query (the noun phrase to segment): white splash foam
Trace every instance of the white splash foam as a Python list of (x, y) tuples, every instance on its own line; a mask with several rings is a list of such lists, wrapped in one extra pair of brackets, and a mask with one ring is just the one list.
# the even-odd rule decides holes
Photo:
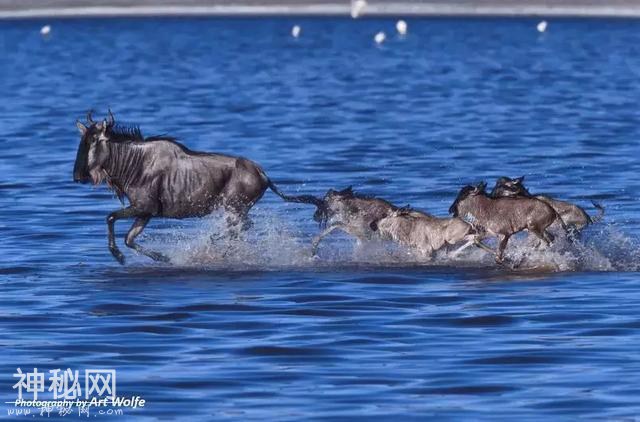
[(218, 214), (214, 214), (208, 218), (201, 220), (193, 236), (189, 239), (183, 239), (171, 253), (172, 264), (188, 266), (206, 266), (210, 265), (241, 269), (254, 268), (303, 267), (311, 265), (314, 260), (311, 254), (311, 246), (302, 242), (299, 234), (282, 222), (275, 215), (261, 215), (253, 217), (254, 224), (249, 230), (242, 232), (236, 237), (227, 237), (228, 230), (224, 217)]
[[(212, 267), (234, 270), (256, 269), (261, 270), (324, 268), (347, 265), (374, 267), (429, 265), (465, 267), (495, 268), (494, 256), (473, 246), (456, 256), (450, 251), (439, 251), (432, 259), (390, 242), (373, 241), (360, 244), (347, 235), (336, 232), (324, 239), (316, 257), (311, 256), (311, 237), (318, 232), (304, 233), (298, 228), (301, 222), (291, 221), (272, 213), (254, 210), (252, 214), (253, 226), (234, 239), (220, 234), (226, 231), (225, 219), (220, 213), (199, 221), (191, 228), (177, 227), (166, 230), (162, 233), (149, 232), (142, 241), (148, 242), (150, 248), (159, 248), (171, 258), (172, 264), (177, 266)], [(536, 237), (523, 234), (515, 236), (510, 240), (506, 253), (507, 263), (516, 264), (517, 270), (548, 272), (583, 271), (636, 271), (640, 269), (640, 245), (637, 240), (626, 235), (612, 226), (598, 225), (587, 229), (580, 238), (573, 243), (559, 235), (551, 247), (539, 247)]]

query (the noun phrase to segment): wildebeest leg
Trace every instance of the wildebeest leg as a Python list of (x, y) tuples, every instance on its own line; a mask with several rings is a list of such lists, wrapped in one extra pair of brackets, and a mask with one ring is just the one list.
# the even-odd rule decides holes
[(133, 207), (129, 206), (129, 207), (115, 211), (109, 214), (107, 218), (108, 234), (108, 242), (109, 248), (112, 254), (119, 263), (123, 265), (125, 261), (125, 257), (118, 248), (115, 241), (115, 235), (114, 228), (115, 222), (119, 219), (135, 217), (139, 214)]
[(555, 238), (555, 236), (547, 230), (544, 230), (543, 233), (543, 238), (547, 245), (548, 246), (549, 246), (554, 242)]
[(500, 240), (497, 253), (496, 260), (499, 263), (503, 263), (504, 253), (505, 250), (511, 235), (510, 234), (508, 235), (503, 235), (501, 240)]
[(237, 239), (242, 231), (245, 231), (251, 228), (252, 224), (248, 216), (248, 209), (240, 209), (228, 207), (225, 210), (226, 215), (225, 220), (225, 227), (222, 232), (210, 235), (210, 240), (212, 244), (220, 240), (227, 239)]
[[(543, 231), (535, 230), (531, 230), (531, 231), (535, 236), (539, 238), (541, 242), (545, 244), (545, 246), (549, 247), (550, 245), (554, 240), (554, 236), (547, 230), (541, 230)], [(540, 246), (539, 244), (538, 247)]]
[(580, 229), (574, 226), (570, 226), (566, 232), (567, 236), (567, 238), (571, 243), (575, 243), (580, 239), (581, 231)]
[(496, 251), (492, 249), (488, 246), (482, 242), (482, 240), (477, 237), (474, 237), (473, 242), (475, 246), (480, 248), (493, 255), (497, 255)]
[(452, 258), (457, 258), (463, 250), (465, 250), (471, 246), (475, 244), (476, 240), (475, 236), (467, 240), (467, 242), (457, 249), (452, 252), (451, 255)]
[(325, 237), (335, 230), (339, 229), (343, 229), (344, 231), (344, 226), (341, 224), (334, 224), (322, 231), (318, 236), (314, 237), (313, 241), (312, 242), (312, 255), (315, 256), (320, 242)]
[(236, 206), (230, 206), (226, 207), (227, 216), (226, 218), (226, 222), (229, 229), (231, 237), (236, 238), (240, 232), (245, 231), (251, 228), (252, 224), (248, 216), (249, 211), (252, 206), (243, 204)]
[(143, 230), (151, 217), (149, 216), (145, 216), (143, 217), (137, 217), (129, 231), (125, 239), (125, 244), (129, 247), (144, 255), (145, 255), (156, 261), (169, 262), (169, 258), (157, 252), (150, 251), (136, 243), (135, 244), (135, 239)]

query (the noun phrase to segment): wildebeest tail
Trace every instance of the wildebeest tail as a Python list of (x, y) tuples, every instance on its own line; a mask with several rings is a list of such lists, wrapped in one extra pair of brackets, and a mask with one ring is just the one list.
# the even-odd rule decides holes
[(594, 207), (598, 210), (598, 214), (592, 217), (590, 216), (589, 215), (590, 223), (597, 223), (603, 220), (605, 213), (605, 209), (602, 205), (597, 202), (593, 200), (591, 201)]
[(277, 195), (287, 202), (302, 203), (308, 204), (312, 204), (318, 207), (323, 206), (323, 201), (319, 198), (312, 195), (306, 195), (290, 196), (285, 194), (281, 192), (273, 182), (269, 179), (267, 179), (268, 187)]

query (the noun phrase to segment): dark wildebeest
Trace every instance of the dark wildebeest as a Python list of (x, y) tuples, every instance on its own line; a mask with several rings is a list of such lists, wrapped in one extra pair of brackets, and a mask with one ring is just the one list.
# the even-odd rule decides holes
[(446, 246), (453, 246), (465, 242), (458, 250), (454, 251), (454, 256), (469, 246), (477, 243), (476, 232), (470, 224), (457, 217), (451, 218), (440, 218), (412, 209), (403, 208), (393, 212), (389, 215), (371, 223), (371, 229), (378, 232), (383, 239), (390, 239), (416, 250), (420, 253), (429, 257), (436, 251)]
[(122, 202), (124, 198), (128, 199), (130, 206), (110, 213), (107, 219), (109, 248), (114, 257), (123, 265), (124, 256), (115, 244), (114, 223), (121, 218), (136, 218), (125, 239), (127, 246), (155, 260), (167, 262), (168, 258), (159, 253), (147, 250), (134, 241), (152, 217), (182, 218), (206, 216), (217, 209), (224, 209), (228, 214), (230, 224), (242, 225), (246, 220), (247, 213), (269, 188), (286, 201), (319, 205), (320, 201), (314, 197), (305, 195), (295, 197), (282, 194), (259, 166), (248, 159), (219, 154), (192, 151), (172, 138), (163, 136), (144, 138), (137, 127), (116, 127), (112, 113), (104, 122), (95, 123), (88, 112), (87, 125), (78, 121), (77, 126), (82, 136), (77, 153), (74, 169), (74, 181), (84, 183), (91, 181), (95, 186), (105, 181)]
[(312, 252), (314, 256), (321, 240), (335, 230), (341, 230), (353, 236), (360, 242), (371, 239), (374, 234), (371, 228), (371, 223), (385, 217), (400, 208), (383, 199), (357, 194), (349, 187), (341, 191), (329, 190), (323, 199), (317, 199), (317, 208), (313, 219), (326, 228), (313, 239)]
[(569, 228), (578, 232), (582, 230), (587, 225), (596, 223), (602, 220), (604, 216), (604, 209), (601, 205), (594, 201), (591, 202), (598, 211), (598, 215), (592, 217), (581, 207), (565, 201), (557, 200), (545, 195), (532, 195), (524, 185), (524, 176), (512, 179), (507, 177), (500, 177), (497, 181), (491, 193), (491, 197), (525, 197), (538, 199), (550, 205), (558, 214)]
[(483, 233), (487, 236), (493, 236), (499, 238), (499, 245), (496, 253), (496, 259), (499, 263), (503, 261), (504, 251), (511, 236), (516, 233), (526, 230), (535, 235), (547, 245), (553, 241), (553, 237), (547, 230), (557, 218), (566, 230), (566, 226), (555, 210), (545, 202), (532, 198), (507, 198), (503, 197), (492, 198), (485, 193), (486, 183), (483, 182), (476, 186), (466, 186), (462, 188), (449, 210), (454, 217), (459, 217), (470, 223), (477, 231)]

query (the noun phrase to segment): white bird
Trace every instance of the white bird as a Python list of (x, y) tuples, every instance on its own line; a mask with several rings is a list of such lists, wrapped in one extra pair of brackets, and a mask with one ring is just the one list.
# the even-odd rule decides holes
[(385, 33), (381, 31), (382, 32), (378, 32), (375, 36), (374, 39), (377, 44), (381, 44), (385, 41), (386, 37)]
[(40, 29), (40, 33), (42, 36), (46, 36), (50, 34), (51, 30), (51, 26), (49, 25), (45, 25)]
[(539, 22), (537, 26), (537, 28), (538, 32), (543, 33), (546, 31), (547, 27), (547, 22), (543, 20), (544, 21)]
[(301, 27), (298, 25), (294, 25), (291, 31), (291, 33), (294, 38), (298, 38), (301, 32)]
[(396, 28), (398, 33), (401, 35), (406, 35), (408, 27), (406, 22), (403, 20), (399, 20), (396, 24)]
[(367, 4), (366, 0), (352, 0), (351, 3), (351, 17), (355, 19), (359, 17), (362, 13), (367, 5)]

